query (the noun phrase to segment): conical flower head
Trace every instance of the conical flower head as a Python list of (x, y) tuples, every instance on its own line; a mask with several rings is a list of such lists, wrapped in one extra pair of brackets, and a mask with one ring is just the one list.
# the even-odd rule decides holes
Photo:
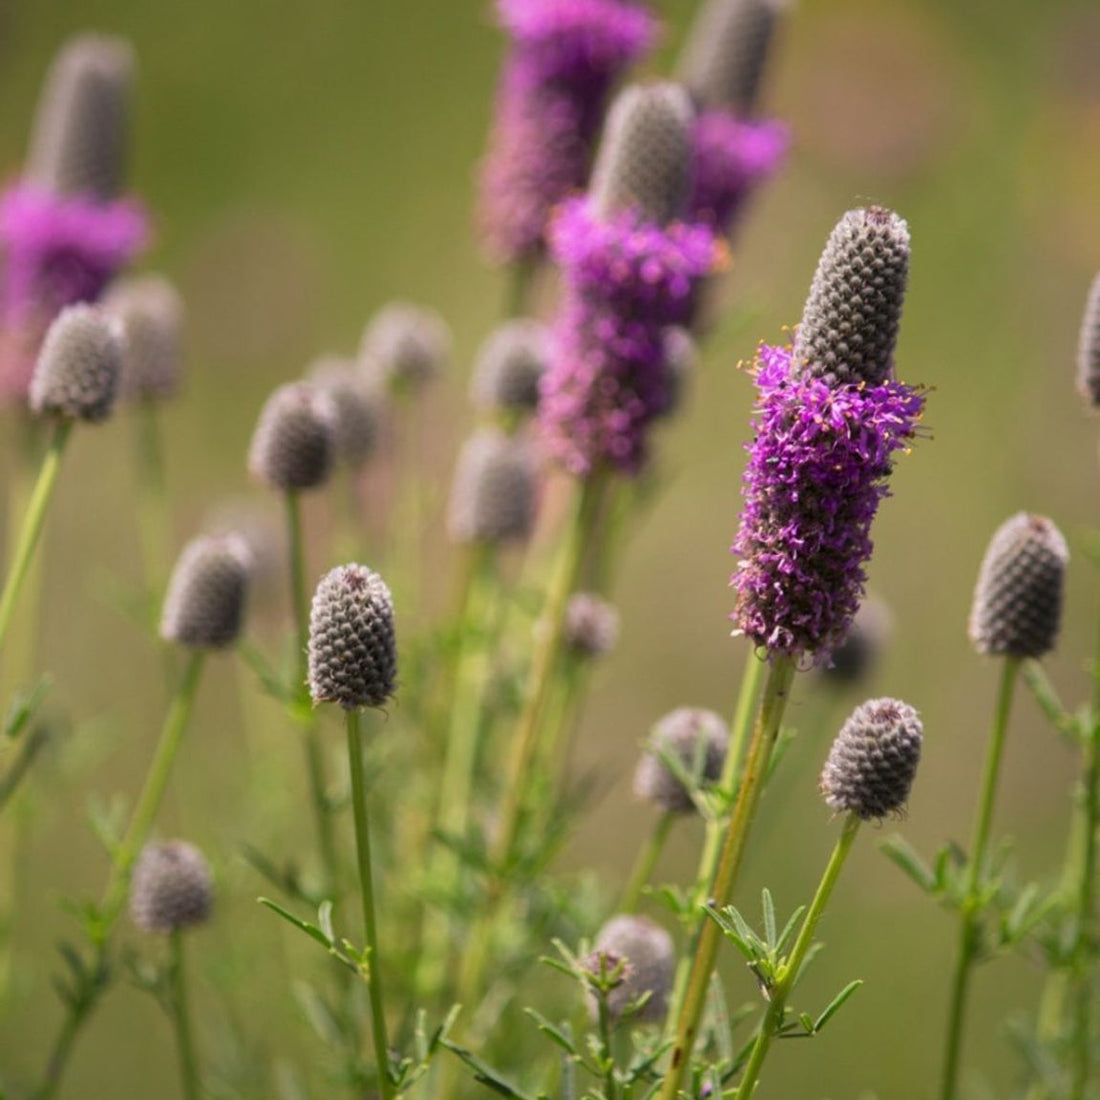
[(213, 898), (213, 882), (209, 866), (201, 851), (193, 845), (180, 840), (147, 844), (136, 861), (131, 882), (129, 902), (132, 920), (142, 930), (154, 933), (169, 933), (203, 924), (209, 919)]
[(144, 275), (121, 279), (110, 287), (102, 302), (103, 310), (117, 320), (125, 345), (124, 364), (121, 385), (122, 394), (132, 399), (157, 401), (172, 397), (177, 391), (181, 374), (184, 309), (181, 297), (170, 281), (160, 275)]
[(162, 610), (160, 632), (162, 639), (192, 648), (223, 648), (234, 643), (240, 634), (249, 584), (251, 559), (247, 544), (239, 536), (228, 534), (199, 536), (188, 543), (179, 557), (169, 583)]
[(639, 1012), (629, 1015), (631, 1021), (660, 1023), (666, 1014), (668, 997), (674, 980), (676, 956), (672, 938), (663, 928), (648, 918), (631, 915), (618, 915), (606, 922), (596, 936), (594, 956), (588, 963), (589, 969), (598, 974), (599, 955), (607, 956), (611, 963), (625, 962), (622, 982), (607, 995), (607, 1007), (613, 1021), (620, 1019), (629, 1007), (648, 994), (648, 999)]
[[(652, 803), (664, 811), (677, 814), (689, 813), (695, 809), (695, 804), (677, 769), (691, 777), (697, 786), (713, 785), (720, 777), (724, 764), (730, 731), (721, 716), (713, 711), (701, 708), (683, 707), (670, 712), (655, 725), (634, 776), (634, 792), (639, 799)], [(680, 769), (669, 768), (668, 758), (678, 763)]]
[(479, 350), (471, 379), (471, 399), (476, 406), (485, 410), (529, 414), (537, 409), (539, 398), (539, 384), (548, 364), (550, 352), (550, 332), (544, 324), (530, 319), (519, 319), (507, 322), (493, 331)]
[(362, 339), (359, 356), (361, 367), (372, 382), (397, 393), (418, 391), (442, 371), (450, 354), (450, 331), (440, 315), (433, 310), (403, 302), (394, 302), (381, 309), (366, 327)]
[(29, 397), (31, 408), (37, 413), (90, 422), (102, 421), (112, 413), (124, 362), (124, 343), (116, 328), (102, 310), (86, 305), (75, 305), (62, 310), (48, 330), (31, 379)]
[(378, 394), (355, 368), (355, 360), (335, 356), (324, 356), (313, 362), (309, 372), (310, 382), (330, 400), (335, 416), (335, 447), (338, 458), (355, 468), (362, 466), (377, 448), (381, 431), (381, 402)]
[(979, 653), (1016, 658), (1039, 658), (1055, 647), (1060, 629), (1065, 570), (1068, 562), (1068, 547), (1062, 534), (1049, 518), (1020, 512), (1008, 520), (996, 531), (988, 547), (980, 569), (969, 620), (969, 636)]
[(493, 429), (483, 429), (468, 440), (459, 455), (452, 484), (448, 516), (448, 530), (451, 538), (458, 543), (476, 542), (494, 544), (525, 539), (530, 535), (536, 511), (537, 481), (535, 464), (528, 444), (524, 440), (509, 437)]
[(309, 688), (314, 703), (335, 702), (345, 709), (383, 706), (395, 692), (397, 659), (393, 606), (390, 591), (380, 576), (363, 565), (350, 564), (334, 568), (321, 579), (313, 598), (310, 619), (309, 657)]
[(298, 491), (319, 487), (327, 481), (335, 460), (337, 415), (330, 398), (314, 386), (307, 383), (291, 383), (276, 389), (263, 408), (251, 441), (248, 464), (252, 474), (271, 487), (283, 491)]
[(567, 604), (563, 624), (563, 641), (567, 649), (585, 658), (598, 658), (604, 656), (614, 648), (618, 640), (620, 628), (620, 616), (615, 606), (598, 594), (589, 592), (573, 593)]
[(1100, 407), (1100, 274), (1097, 274), (1090, 287), (1080, 330), (1077, 357), (1077, 388), (1082, 397), (1093, 407)]
[(593, 211), (598, 219), (607, 220), (624, 211), (636, 211), (643, 221), (664, 225), (675, 219), (683, 212), (690, 189), (690, 136), (693, 111), (688, 93), (676, 83), (626, 87), (614, 101), (607, 119), (589, 190)]
[(786, 6), (785, 0), (706, 0), (693, 24), (679, 65), (679, 76), (701, 107), (725, 109), (742, 118), (750, 117), (756, 109), (763, 74), (778, 18)]
[(876, 820), (902, 810), (906, 803), (920, 758), (923, 728), (918, 714), (912, 706), (894, 699), (884, 698), (865, 702), (855, 710), (842, 727), (832, 746), (821, 776), (820, 787), (828, 805), (836, 811), (853, 813), (863, 820)]
[(834, 229), (820, 258), (794, 343), (794, 359), (799, 372), (835, 385), (863, 383), (876, 386), (890, 378), (908, 275), (910, 242), (907, 224), (898, 215), (879, 206), (848, 211)]
[(67, 196), (85, 196), (103, 201), (111, 200), (122, 191), (126, 167), (130, 105), (133, 76), (133, 55), (129, 44), (119, 38), (87, 34), (71, 39), (56, 56), (40, 97), (25, 174), (26, 181), (47, 192)]

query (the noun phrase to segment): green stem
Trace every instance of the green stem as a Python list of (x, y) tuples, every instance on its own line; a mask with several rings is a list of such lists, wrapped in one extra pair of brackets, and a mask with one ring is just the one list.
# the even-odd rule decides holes
[(784, 1022), (788, 997), (797, 982), (808, 953), (813, 944), (817, 926), (825, 910), (842, 868), (857, 835), (861, 822), (860, 817), (850, 813), (845, 820), (844, 825), (810, 906), (804, 918), (797, 938), (789, 956), (777, 973), (776, 981), (769, 993), (769, 1004), (743, 1072), (737, 1095), (738, 1100), (750, 1100), (757, 1085), (762, 1067), (772, 1041), (780, 1032)]
[(37, 726), (24, 735), (14, 759), (0, 778), (0, 813), (15, 793), (38, 755), (49, 739), (49, 732), (46, 726)]
[(295, 676), (294, 692), (296, 700), (304, 702), (307, 697), (309, 614), (308, 591), (306, 586), (304, 544), (302, 528), (300, 498), (296, 491), (289, 490), (284, 495), (287, 522), (290, 588), (290, 598), (294, 618)]
[(176, 928), (170, 935), (170, 961), (169, 968), (171, 1015), (176, 1038), (184, 1097), (188, 1100), (198, 1100), (201, 1095), (200, 1078), (188, 1004), (183, 941), (184, 932)]
[(659, 817), (647, 842), (640, 851), (618, 909), (620, 913), (632, 913), (636, 911), (644, 888), (650, 880), (676, 818), (675, 814), (665, 810)]
[(940, 1100), (953, 1100), (956, 1091), (969, 981), (980, 945), (980, 893), (987, 856), (993, 812), (1004, 746), (1020, 660), (1009, 657), (1004, 661), (993, 726), (987, 752), (977, 813), (971, 845), (965, 895), (962, 909), (955, 969), (952, 981)]
[(387, 1039), (381, 976), (381, 966), (372, 877), (370, 839), (363, 775), (363, 754), (360, 730), (360, 713), (356, 710), (347, 710), (345, 714), (349, 765), (351, 775), (352, 797), (361, 903), (369, 965), (368, 983), (372, 1033), (378, 1073), (378, 1087), (382, 1100), (389, 1100), (396, 1095), (389, 1067), (389, 1051)]
[(602, 1100), (618, 1100), (618, 1084), (615, 1072), (615, 1062), (613, 1051), (612, 1030), (606, 995), (602, 994), (598, 997), (597, 1006), (597, 1020), (598, 1032), (602, 1048), (602, 1057), (605, 1063), (604, 1076), (604, 1094)]
[(46, 511), (57, 480), (65, 447), (73, 426), (73, 421), (66, 419), (57, 422), (48, 448), (44, 456), (23, 522), (19, 539), (0, 601), (0, 649), (2, 649), (10, 626), (18, 595), (27, 573), (43, 528)]
[(153, 401), (143, 400), (134, 411), (136, 419), (136, 443), (139, 483), (139, 497), (138, 520), (144, 580), (147, 592), (153, 597), (158, 596), (166, 581), (169, 567), (168, 556), (171, 543), (170, 520), (166, 490), (164, 450), (157, 405)]
[[(781, 724), (795, 670), (794, 658), (776, 655), (772, 659), (757, 721), (747, 754), (734, 808), (721, 850), (712, 893), (712, 904), (719, 908), (728, 905), (744, 855), (759, 799), (765, 783), (770, 758)], [(706, 919), (698, 938), (676, 1027), (676, 1035), (666, 1076), (659, 1095), (662, 1100), (676, 1100), (695, 1044), (720, 939), (720, 929), (716, 922)]]

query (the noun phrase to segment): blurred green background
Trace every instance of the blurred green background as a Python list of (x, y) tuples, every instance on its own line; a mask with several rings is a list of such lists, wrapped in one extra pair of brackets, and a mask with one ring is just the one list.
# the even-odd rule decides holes
[[(1100, 586), (1083, 548), (1098, 516), (1097, 431), (1073, 389), (1074, 347), (1087, 286), (1100, 261), (1100, 6), (1093, 0), (826, 0), (793, 10), (773, 70), (768, 102), (796, 135), (790, 166), (754, 207), (726, 287), (732, 311), (711, 338), (688, 408), (659, 441), (665, 491), (630, 543), (616, 587), (625, 625), (621, 647), (600, 671), (581, 735), (582, 766), (599, 771), (601, 796), (569, 850), (570, 865), (622, 876), (651, 816), (629, 796), (636, 749), (654, 719), (682, 703), (730, 710), (744, 651), (729, 635), (727, 584), (752, 386), (737, 364), (796, 320), (823, 240), (844, 209), (872, 201), (898, 209), (912, 229), (914, 264), (897, 362), (903, 378), (932, 386), (926, 421), (931, 434), (901, 461), (877, 526), (871, 587), (893, 608), (894, 638), (868, 694), (893, 694), (917, 705), (926, 720), (927, 751), (903, 831), (923, 852), (967, 835), (998, 670), (969, 651), (964, 628), (973, 581), (988, 535), (1014, 510), (1044, 511), (1063, 527), (1074, 551), (1063, 645), (1050, 672), (1070, 701), (1083, 699)], [(140, 64), (133, 181), (156, 221), (156, 242), (145, 263), (178, 281), (191, 310), (186, 396), (166, 412), (170, 479), (181, 542), (211, 503), (247, 488), (244, 453), (263, 397), (322, 351), (353, 349), (368, 315), (393, 296), (434, 305), (454, 328), (454, 370), (428, 398), (425, 468), (441, 495), (455, 448), (471, 422), (463, 390), (473, 350), (499, 315), (504, 282), (480, 260), (470, 216), (502, 44), (487, 3), (466, 0), (193, 0), (186, 4), (121, 0), (6, 0), (0, 6), (0, 169), (17, 172), (38, 87), (52, 52), (72, 31), (115, 31), (133, 40)], [(65, 929), (60, 894), (98, 889), (104, 862), (84, 823), (87, 798), (134, 789), (160, 712), (157, 655), (105, 597), (112, 579), (136, 569), (128, 432), (112, 426), (77, 434), (46, 540), (47, 584), (41, 663), (55, 672), (60, 700), (84, 725), (41, 773), (24, 850), (18, 943), (37, 958), (20, 976), (0, 1034), (0, 1063), (19, 1074), (38, 1066), (57, 1014), (46, 980), (51, 942)], [(874, 850), (890, 823), (862, 838), (822, 930), (828, 944), (800, 1000), (820, 1003), (850, 976), (869, 981), (820, 1042), (782, 1044), (769, 1065), (767, 1096), (922, 1098), (934, 1092), (954, 927)], [(228, 661), (216, 662), (168, 819), (217, 855), (229, 896), (223, 925), (208, 932), (236, 950), (242, 974), (275, 951), (250, 873), (233, 864), (239, 836), (218, 824), (288, 739), (275, 716), (271, 744), (248, 747), (222, 722), (235, 688)], [(743, 900), (766, 880), (784, 912), (809, 898), (836, 831), (813, 787), (833, 729), (861, 694), (823, 706), (806, 679), (792, 711), (805, 733), (764, 803)], [(1014, 834), (1022, 876), (1049, 876), (1063, 849), (1073, 757), (1021, 697), (1009, 746), (996, 829)], [(168, 1027), (136, 992), (115, 995), (82, 1042), (66, 1096), (175, 1095)], [(976, 1096), (1007, 1096), (1019, 1065), (1004, 1044), (1005, 1015), (1033, 1005), (1036, 973), (1010, 960), (979, 973), (966, 1060)], [(667, 29), (650, 71), (667, 72), (695, 2), (663, 0)], [(446, 589), (442, 523), (435, 512), (426, 534), (433, 594)], [(662, 869), (670, 879), (692, 874), (698, 834), (679, 834)], [(296, 793), (272, 786), (263, 827), (271, 832)], [(233, 1010), (245, 1031), (267, 999), (247, 991)], [(731, 967), (738, 994), (751, 996), (749, 979)], [(291, 1035), (296, 1011), (288, 1004), (280, 1025)], [(210, 1031), (226, 1025), (211, 1006)]]

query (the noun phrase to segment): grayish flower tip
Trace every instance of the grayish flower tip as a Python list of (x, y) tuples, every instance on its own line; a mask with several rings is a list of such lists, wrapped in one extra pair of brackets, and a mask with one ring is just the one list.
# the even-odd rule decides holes
[(192, 648), (223, 648), (234, 643), (241, 632), (250, 577), (251, 558), (246, 541), (234, 534), (200, 536), (191, 540), (182, 551), (171, 576), (162, 609), (160, 632), (162, 639)]
[(566, 647), (580, 656), (588, 658), (599, 658), (610, 652), (617, 643), (620, 631), (620, 616), (615, 606), (595, 593), (581, 592), (572, 595), (567, 603), (563, 627), (563, 640)]
[(185, 316), (183, 301), (170, 281), (158, 274), (121, 278), (110, 287), (102, 301), (103, 310), (116, 320), (124, 339), (124, 352), (121, 391), (123, 396), (131, 399), (157, 401), (172, 397), (178, 391), (182, 360), (182, 338)]
[(395, 393), (417, 391), (437, 376), (443, 369), (450, 354), (451, 337), (448, 327), (440, 315), (433, 310), (403, 302), (393, 302), (381, 309), (369, 323), (364, 331), (359, 354), (360, 366), (370, 381)]
[(682, 214), (690, 190), (691, 130), (694, 112), (689, 95), (680, 85), (666, 82), (644, 86), (631, 86), (621, 91), (610, 109), (592, 175), (589, 194), (595, 215), (605, 221), (626, 210), (635, 210), (647, 221), (663, 225)]
[[(606, 1005), (613, 1021), (620, 1019), (629, 1007), (648, 993), (649, 998), (639, 1012), (629, 1015), (631, 1021), (660, 1023), (664, 1018), (675, 974), (676, 955), (672, 939), (668, 932), (649, 918), (631, 915), (618, 915), (606, 922), (597, 934), (593, 955), (588, 959), (588, 968), (598, 974), (600, 954), (606, 956), (612, 967), (620, 961), (625, 961), (621, 983), (609, 992)], [(596, 1006), (594, 998), (590, 997), (590, 1007), (594, 1014)]]
[(902, 810), (906, 804), (921, 754), (923, 726), (914, 707), (894, 699), (884, 698), (868, 701), (857, 707), (842, 727), (831, 748), (820, 779), (820, 788), (828, 805), (837, 812), (852, 812), (863, 820), (876, 820)]
[(112, 413), (124, 362), (124, 345), (119, 331), (102, 310), (84, 303), (63, 308), (48, 330), (37, 360), (30, 384), (29, 397), (31, 408), (37, 413), (90, 422), (102, 421)]
[(982, 562), (969, 618), (969, 638), (981, 654), (1019, 658), (1038, 658), (1052, 650), (1057, 642), (1060, 627), (1065, 573), (1069, 555), (1064, 537), (1051, 520), (1039, 515), (1019, 513), (1008, 520), (994, 533)]
[(843, 642), (828, 655), (819, 666), (821, 677), (838, 686), (855, 684), (866, 679), (870, 674), (889, 638), (892, 624), (890, 612), (883, 601), (870, 595), (862, 603)]
[(779, 17), (788, 6), (786, 0), (708, 0), (700, 10), (691, 28), (679, 65), (679, 77), (702, 108), (728, 109), (739, 117), (749, 117), (755, 112), (765, 67)]
[(665, 330), (663, 339), (664, 347), (665, 381), (665, 401), (660, 413), (661, 417), (669, 417), (675, 414), (682, 406), (688, 386), (698, 360), (698, 347), (690, 332), (686, 329), (678, 326), (672, 326)]
[(546, 369), (550, 352), (550, 334), (546, 325), (532, 319), (519, 319), (504, 323), (492, 332), (479, 349), (472, 374), (470, 394), (474, 405), (485, 410), (521, 413), (533, 413), (538, 407), (540, 381)]
[(275, 390), (262, 409), (250, 446), (248, 465), (252, 474), (271, 487), (283, 491), (297, 491), (319, 487), (327, 481), (335, 460), (337, 414), (331, 399), (314, 385), (300, 382), (283, 385)]
[(130, 913), (134, 924), (146, 932), (169, 933), (203, 924), (209, 919), (213, 898), (213, 881), (207, 861), (199, 848), (180, 840), (146, 844), (134, 866), (129, 899)]
[(1093, 407), (1100, 407), (1100, 274), (1096, 274), (1090, 287), (1080, 330), (1077, 357), (1077, 388), (1082, 397)]
[(69, 40), (53, 60), (41, 93), (32, 132), (24, 178), (41, 189), (63, 196), (82, 195), (109, 202), (123, 190), (126, 169), (130, 106), (134, 68), (132, 47), (122, 38), (84, 34)]
[(531, 534), (536, 512), (537, 486), (536, 465), (529, 444), (521, 438), (509, 437), (494, 429), (482, 429), (465, 442), (457, 461), (450, 494), (447, 525), (450, 538), (457, 543), (482, 543), (495, 544), (526, 539)]
[(706, 787), (714, 784), (721, 776), (729, 739), (729, 729), (722, 717), (713, 711), (701, 708), (683, 707), (668, 713), (654, 726), (634, 776), (633, 790), (638, 798), (656, 805), (666, 812), (685, 815), (696, 808), (687, 787), (665, 762), (670, 757), (679, 762), (683, 772), (692, 777), (697, 786)]
[(816, 270), (794, 343), (794, 360), (802, 372), (822, 379), (831, 385), (854, 383), (878, 385), (890, 377), (908, 276), (910, 241), (907, 223), (896, 214), (879, 206), (848, 211), (831, 233)]
[(377, 449), (381, 432), (381, 403), (379, 395), (356, 369), (355, 359), (335, 356), (324, 356), (314, 361), (308, 373), (309, 381), (330, 399), (335, 413), (335, 444), (337, 457), (354, 468), (361, 467)]
[(345, 709), (383, 706), (395, 692), (397, 658), (393, 608), (390, 591), (380, 576), (363, 565), (351, 564), (334, 568), (321, 579), (313, 598), (310, 617), (309, 659), (309, 688), (314, 703), (335, 702)]

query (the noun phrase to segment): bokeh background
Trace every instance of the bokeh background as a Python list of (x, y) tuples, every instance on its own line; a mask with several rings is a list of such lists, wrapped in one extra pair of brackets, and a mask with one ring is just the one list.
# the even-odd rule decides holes
[[(1063, 646), (1050, 672), (1070, 701), (1083, 699), (1100, 582), (1084, 550), (1099, 518), (1097, 427), (1073, 390), (1074, 347), (1086, 290), (1100, 259), (1100, 7), (1095, 0), (823, 0), (791, 11), (767, 95), (796, 138), (789, 166), (757, 203), (737, 245), (726, 292), (731, 308), (713, 332), (687, 408), (659, 441), (663, 493), (631, 540), (615, 585), (624, 623), (622, 646), (599, 672), (581, 734), (581, 764), (600, 776), (599, 795), (566, 858), (610, 881), (624, 874), (651, 816), (630, 798), (630, 770), (650, 723), (678, 704), (731, 709), (744, 649), (729, 637), (727, 580), (752, 387), (737, 364), (796, 320), (823, 240), (844, 209), (872, 201), (896, 208), (911, 224), (914, 262), (897, 363), (905, 380), (930, 385), (926, 437), (901, 461), (877, 525), (871, 587), (892, 607), (894, 636), (874, 681), (857, 695), (824, 702), (804, 680), (791, 719), (804, 730), (763, 807), (742, 902), (766, 880), (784, 912), (809, 898), (835, 832), (813, 787), (834, 726), (864, 694), (896, 694), (923, 711), (928, 747), (907, 820), (862, 837), (822, 931), (828, 944), (799, 1000), (821, 1005), (850, 976), (869, 980), (820, 1041), (781, 1045), (770, 1062), (767, 1095), (923, 1099), (934, 1092), (955, 927), (875, 850), (897, 827), (924, 853), (967, 836), (998, 670), (969, 651), (964, 627), (976, 568), (993, 528), (1020, 508), (1048, 513), (1065, 530), (1073, 551)], [(504, 279), (480, 260), (471, 211), (502, 44), (484, 0), (193, 0), (185, 5), (124, 0), (5, 0), (0, 6), (0, 171), (17, 172), (39, 83), (52, 53), (70, 32), (94, 28), (130, 37), (141, 64), (132, 180), (155, 219), (156, 242), (145, 263), (178, 281), (190, 310), (187, 394), (166, 413), (170, 481), (181, 542), (212, 503), (247, 489), (244, 452), (263, 397), (323, 350), (352, 350), (369, 315), (394, 296), (435, 306), (454, 328), (452, 369), (427, 399), (424, 467), (438, 504), (456, 446), (472, 421), (463, 393), (473, 350), (500, 314)], [(76, 725), (65, 749), (47, 760), (22, 815), (17, 937), (30, 958), (12, 984), (0, 1033), (0, 1062), (18, 1075), (38, 1065), (57, 1016), (47, 983), (50, 945), (66, 928), (60, 895), (98, 890), (104, 861), (86, 826), (86, 804), (134, 789), (161, 711), (157, 657), (110, 598), (118, 579), (136, 568), (129, 433), (111, 426), (77, 434), (48, 533), (42, 656)], [(272, 833), (295, 791), (261, 784), (288, 735), (275, 716), (270, 743), (245, 747), (229, 723), (235, 679), (221, 661), (200, 709), (168, 819), (217, 855), (236, 923), (204, 934), (232, 942), (242, 975), (280, 948), (251, 899), (260, 887), (235, 861), (240, 791), (262, 785), (263, 828)], [(1021, 697), (1009, 744), (996, 830), (1013, 835), (1021, 876), (1050, 878), (1063, 846), (1074, 759)], [(79, 1049), (67, 1096), (175, 1095), (168, 1027), (143, 996), (126, 990), (111, 999)], [(1038, 980), (1026, 963), (1007, 960), (979, 973), (966, 1058), (974, 1096), (1009, 1096), (1019, 1063), (1004, 1042), (1005, 1016), (1032, 1006)], [(235, 1020), (243, 1031), (273, 996), (246, 990), (227, 1016), (199, 982), (211, 1043)], [(660, 0), (667, 29), (649, 72), (668, 72), (695, 0)], [(446, 590), (443, 523), (431, 507), (424, 535), (429, 595)], [(310, 1057), (290, 995), (275, 1011), (282, 1050)], [(691, 874), (699, 835), (685, 828), (661, 868), (670, 880)], [(730, 960), (734, 994), (752, 995), (750, 980)]]

